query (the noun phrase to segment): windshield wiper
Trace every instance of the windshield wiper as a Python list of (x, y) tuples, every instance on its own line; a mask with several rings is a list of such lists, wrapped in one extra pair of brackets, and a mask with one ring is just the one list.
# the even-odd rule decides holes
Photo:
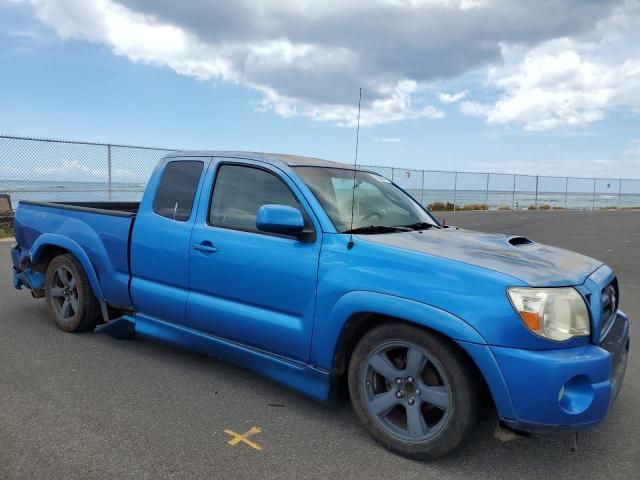
[(423, 222), (419, 222), (413, 224), (400, 226), (396, 228), (402, 228), (410, 230), (423, 230), (435, 227), (435, 225), (430, 223)]
[(408, 227), (400, 226), (373, 225), (367, 226), (354, 228), (341, 233), (358, 234), (379, 234), (386, 233), (403, 232), (412, 231), (412, 229)]

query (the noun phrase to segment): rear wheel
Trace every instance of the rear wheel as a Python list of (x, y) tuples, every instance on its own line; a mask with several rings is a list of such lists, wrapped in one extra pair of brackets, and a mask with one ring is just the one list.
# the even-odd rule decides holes
[(457, 447), (463, 440), (475, 421), (477, 404), (475, 383), (469, 372), (469, 365), (459, 351), (444, 338), (414, 326), (402, 324), (387, 324), (376, 328), (365, 335), (355, 348), (349, 365), (349, 390), (354, 410), (370, 434), (387, 448), (399, 454), (416, 459), (434, 459), (444, 455)]
[(67, 332), (75, 332), (93, 329), (99, 320), (100, 310), (99, 302), (93, 294), (88, 278), (81, 265), (72, 254), (64, 254), (53, 259), (46, 270), (45, 291), (47, 307), (51, 317), (59, 328)]

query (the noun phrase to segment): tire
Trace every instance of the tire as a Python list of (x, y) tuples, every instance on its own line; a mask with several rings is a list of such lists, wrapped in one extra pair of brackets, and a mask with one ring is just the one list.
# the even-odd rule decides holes
[(447, 338), (414, 326), (403, 324), (383, 324), (365, 334), (354, 350), (349, 364), (348, 383), (351, 401), (356, 414), (372, 437), (389, 450), (406, 457), (419, 460), (432, 460), (446, 455), (461, 444), (474, 424), (477, 416), (479, 386), (472, 375), (473, 369), (461, 352)]
[(54, 258), (50, 263), (46, 271), (45, 288), (45, 293), (47, 308), (50, 316), (59, 328), (66, 332), (78, 332), (93, 329), (99, 321), (100, 315), (100, 305), (93, 292), (87, 276), (83, 268), (73, 255), (65, 254)]

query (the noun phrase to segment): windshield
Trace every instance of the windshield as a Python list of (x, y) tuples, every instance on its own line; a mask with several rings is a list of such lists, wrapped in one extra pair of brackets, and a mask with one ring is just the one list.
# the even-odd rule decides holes
[[(405, 230), (417, 230), (437, 226), (437, 222), (410, 197), (384, 177), (363, 171), (356, 171), (354, 190), (354, 170), (318, 167), (296, 167), (296, 170), (321, 204), (339, 232), (344, 233), (351, 231), (362, 233), (381, 233)], [(355, 201), (353, 208), (353, 227), (351, 226), (352, 206), (353, 197)]]

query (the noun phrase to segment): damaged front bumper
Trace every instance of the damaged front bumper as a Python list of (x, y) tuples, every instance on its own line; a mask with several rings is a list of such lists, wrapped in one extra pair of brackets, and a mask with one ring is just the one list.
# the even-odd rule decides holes
[(618, 311), (611, 329), (605, 340), (599, 345), (590, 344), (574, 348), (545, 351), (528, 351), (499, 347), (491, 347), (505, 378), (516, 414), (516, 418), (501, 418), (505, 424), (515, 430), (539, 433), (578, 429), (596, 424), (604, 419), (613, 406), (621, 387), (626, 370), (629, 348), (629, 320), (622, 311)]

